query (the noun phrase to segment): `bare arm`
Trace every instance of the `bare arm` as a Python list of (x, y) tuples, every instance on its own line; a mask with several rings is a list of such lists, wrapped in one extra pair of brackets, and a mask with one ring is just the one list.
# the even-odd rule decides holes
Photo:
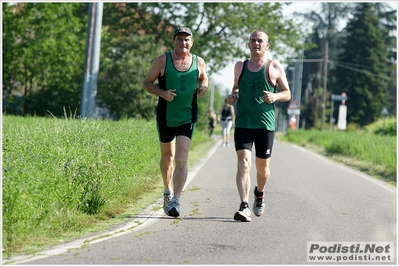
[(238, 80), (241, 74), (243, 68), (244, 62), (245, 61), (239, 61), (235, 64), (234, 71), (234, 84), (231, 93), (227, 98), (227, 103), (231, 105), (238, 99), (238, 93), (239, 89), (238, 84)]
[(148, 92), (157, 96), (159, 96), (163, 98), (168, 101), (172, 101), (176, 95), (176, 93), (175, 95), (176, 89), (166, 90), (161, 89), (153, 83), (158, 79), (158, 78), (164, 74), (165, 67), (166, 63), (166, 55), (164, 54), (155, 59), (149, 71), (146, 76), (142, 85), (143, 88)]
[(276, 101), (283, 102), (289, 101), (291, 98), (291, 93), (284, 69), (283, 68), (278, 62), (273, 61), (271, 65), (269, 70), (269, 74), (271, 78), (271, 80), (277, 84), (281, 90), (281, 91), (274, 93), (269, 92), (265, 91), (264, 101), (270, 104), (276, 102)]
[(217, 116), (218, 118), (218, 123), (221, 119), (221, 116), (224, 105), (220, 108), (220, 109)]
[(205, 62), (201, 57), (197, 57), (198, 59), (199, 77), (198, 81), (199, 95), (200, 97), (204, 97), (207, 93), (209, 83), (209, 79), (206, 72), (206, 66)]
[(230, 107), (231, 109), (232, 119), (233, 125), (235, 122), (235, 111), (234, 106), (231, 105)]

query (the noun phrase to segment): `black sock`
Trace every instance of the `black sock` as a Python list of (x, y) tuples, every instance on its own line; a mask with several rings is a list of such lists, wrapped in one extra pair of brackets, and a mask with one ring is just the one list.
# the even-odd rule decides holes
[(259, 192), (257, 187), (255, 187), (255, 191), (254, 192), (255, 196), (259, 197), (263, 197), (263, 193), (265, 192)]

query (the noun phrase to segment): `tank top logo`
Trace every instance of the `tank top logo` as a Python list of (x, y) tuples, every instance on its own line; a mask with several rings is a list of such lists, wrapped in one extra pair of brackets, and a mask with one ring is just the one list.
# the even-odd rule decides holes
[(263, 98), (263, 94), (264, 96), (263, 90), (259, 88), (262, 88), (262, 80), (258, 77), (252, 79), (252, 89), (251, 89), (253, 96), (255, 100), (258, 104), (264, 103)]
[(182, 75), (179, 80), (180, 84), (179, 89), (182, 91), (186, 91), (186, 84), (185, 86), (186, 79), (186, 75)]

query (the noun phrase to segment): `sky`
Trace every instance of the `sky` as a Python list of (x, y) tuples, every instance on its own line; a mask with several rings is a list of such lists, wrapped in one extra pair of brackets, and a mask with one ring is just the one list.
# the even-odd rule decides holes
[[(229, 90), (232, 88), (234, 79), (234, 66), (235, 62), (228, 64), (224, 69), (221, 70), (219, 74), (215, 74), (211, 75), (211, 79), (216, 81), (226, 87), (221, 89), (223, 92), (227, 89)], [(283, 13), (288, 17), (295, 11), (300, 12), (307, 12), (311, 10), (320, 11), (321, 7), (320, 6), (320, 2), (307, 2), (302, 1), (298, 2), (291, 2), (291, 5), (287, 7), (284, 7)], [(398, 2), (386, 2), (394, 9), (398, 9)], [(374, 2), (379, 2), (378, 0)], [(384, 0), (380, 2), (385, 2)]]

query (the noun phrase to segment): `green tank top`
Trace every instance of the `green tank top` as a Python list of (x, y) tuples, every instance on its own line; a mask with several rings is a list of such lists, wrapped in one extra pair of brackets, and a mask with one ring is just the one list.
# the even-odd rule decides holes
[(269, 68), (271, 60), (267, 61), (258, 72), (251, 72), (248, 68), (248, 59), (244, 63), (243, 70), (239, 78), (238, 84), (239, 90), (239, 97), (237, 101), (237, 112), (235, 122), (235, 127), (241, 128), (258, 129), (265, 129), (271, 131), (275, 131), (275, 109), (274, 104), (269, 104), (263, 101), (262, 96), (264, 95), (263, 90), (273, 92), (274, 94), (276, 86), (271, 81), (269, 75)]
[(197, 122), (197, 114), (198, 110), (197, 97), (197, 85), (199, 73), (197, 59), (196, 55), (192, 54), (192, 63), (190, 67), (187, 71), (178, 71), (175, 67), (170, 52), (166, 52), (166, 57), (167, 57), (164, 75), (158, 78), (160, 88), (165, 90), (176, 89), (177, 96), (170, 103), (161, 97), (158, 98), (157, 115), (157, 121), (171, 127), (177, 127), (187, 123), (193, 123)]

